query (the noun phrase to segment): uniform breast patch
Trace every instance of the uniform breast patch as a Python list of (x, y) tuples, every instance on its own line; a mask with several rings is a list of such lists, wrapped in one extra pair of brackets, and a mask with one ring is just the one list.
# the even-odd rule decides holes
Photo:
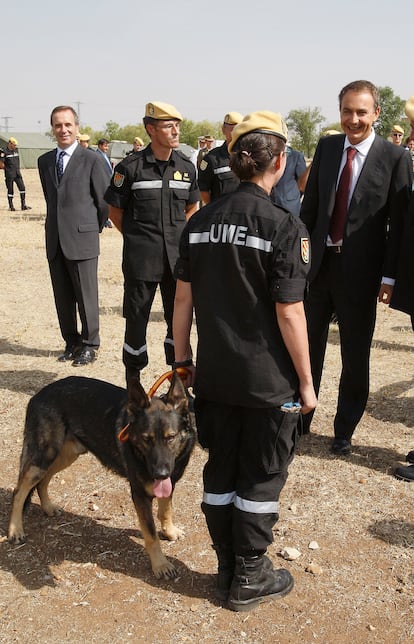
[(206, 161), (203, 159), (200, 164), (200, 170), (204, 171), (206, 169), (208, 165), (207, 161)]

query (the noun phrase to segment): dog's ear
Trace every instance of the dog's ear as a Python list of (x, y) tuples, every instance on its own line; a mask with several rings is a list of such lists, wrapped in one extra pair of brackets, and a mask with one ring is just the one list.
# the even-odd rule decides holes
[(188, 411), (188, 402), (184, 386), (178, 373), (175, 370), (171, 379), (171, 383), (170, 387), (166, 396), (166, 402), (172, 405), (175, 409), (180, 410), (186, 408)]
[(128, 383), (128, 408), (132, 408), (130, 407), (133, 406), (144, 409), (150, 406), (150, 400), (148, 396), (142, 386), (138, 378), (132, 378)]

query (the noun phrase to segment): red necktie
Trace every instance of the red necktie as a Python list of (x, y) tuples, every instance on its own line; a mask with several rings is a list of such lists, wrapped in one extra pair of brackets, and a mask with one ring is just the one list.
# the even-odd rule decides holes
[(350, 147), (347, 150), (347, 159), (341, 174), (336, 195), (334, 209), (331, 218), (329, 234), (334, 245), (343, 238), (345, 224), (348, 208), (348, 203), (349, 193), (352, 175), (352, 165), (357, 149)]

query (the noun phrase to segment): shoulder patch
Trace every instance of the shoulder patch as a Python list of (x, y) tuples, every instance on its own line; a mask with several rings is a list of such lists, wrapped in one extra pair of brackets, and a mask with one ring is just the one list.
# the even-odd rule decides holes
[(207, 160), (203, 159), (200, 164), (200, 170), (204, 171), (208, 166)]
[(310, 254), (309, 251), (309, 238), (301, 238), (301, 258), (304, 263), (307, 264), (309, 263)]
[(123, 183), (124, 183), (125, 175), (117, 171), (118, 172), (115, 172), (113, 180), (115, 187), (119, 188), (122, 187)]

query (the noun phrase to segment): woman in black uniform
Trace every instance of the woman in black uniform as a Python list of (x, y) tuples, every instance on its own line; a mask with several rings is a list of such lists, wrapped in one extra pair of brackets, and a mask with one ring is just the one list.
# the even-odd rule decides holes
[[(287, 478), (287, 470), (294, 453), (298, 410), (307, 413), (316, 406), (309, 359), (307, 332), (303, 306), (310, 255), (308, 235), (303, 223), (286, 211), (273, 205), (269, 195), (285, 169), (286, 126), (279, 114), (265, 111), (249, 114), (234, 129), (230, 146), (232, 170), (242, 182), (235, 192), (215, 201), (192, 216), (182, 234), (179, 259), (175, 271), (177, 282), (173, 327), (176, 359), (174, 367), (187, 366), (190, 372), (185, 385), (194, 387), (196, 419), (200, 444), (210, 452), (203, 474), (204, 490), (202, 507), (218, 561), (217, 598), (227, 601), (232, 610), (251, 610), (260, 600), (286, 595), (293, 586), (293, 578), (287, 570), (275, 570), (265, 553), (273, 539), (272, 530), (278, 518), (278, 499)], [(192, 365), (190, 341), (193, 307), (196, 313), (198, 340), (196, 368)]]

